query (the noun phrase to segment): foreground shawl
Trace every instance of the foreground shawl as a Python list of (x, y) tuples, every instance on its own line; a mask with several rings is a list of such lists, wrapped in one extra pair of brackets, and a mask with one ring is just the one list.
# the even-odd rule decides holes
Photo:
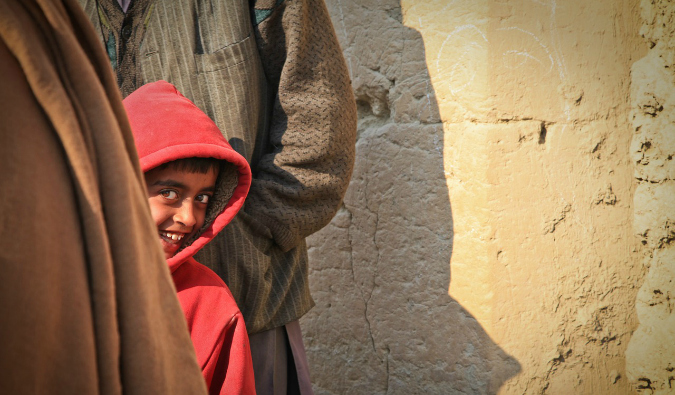
[(179, 394), (207, 393), (196, 359), (150, 214), (130, 130), (107, 58), (77, 4), (69, 0), (0, 0), (0, 392), (7, 394)]

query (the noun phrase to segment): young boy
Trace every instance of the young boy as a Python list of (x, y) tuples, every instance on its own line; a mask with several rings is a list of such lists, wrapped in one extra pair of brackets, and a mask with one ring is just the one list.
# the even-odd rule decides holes
[(223, 229), (242, 206), (251, 182), (251, 172), (246, 160), (232, 149), (213, 121), (166, 81), (157, 81), (143, 86), (127, 97), (124, 101), (144, 174), (152, 216), (157, 226), (158, 236), (170, 269), (187, 322), (198, 360), (210, 394), (254, 394), (255, 386), (248, 338), (242, 316), (227, 286), (213, 271), (194, 260), (193, 255)]

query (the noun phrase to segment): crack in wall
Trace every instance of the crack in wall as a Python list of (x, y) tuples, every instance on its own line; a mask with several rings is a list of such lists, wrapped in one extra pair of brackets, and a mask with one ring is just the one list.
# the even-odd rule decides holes
[(391, 376), (390, 371), (390, 355), (391, 351), (388, 345), (386, 347), (385, 365), (386, 363), (386, 382), (385, 395), (389, 394), (390, 384), (390, 380)]
[(365, 306), (365, 316), (368, 327), (368, 333), (369, 333), (373, 349), (377, 354), (377, 350), (375, 346), (375, 342), (372, 330), (370, 319), (368, 317), (369, 308), (369, 304), (371, 300), (376, 287), (376, 280), (379, 275), (379, 266), (381, 258), (381, 252), (378, 245), (377, 237), (379, 226), (380, 218), (379, 211), (374, 213), (376, 216), (375, 232), (373, 236), (373, 241), (377, 256), (375, 264), (375, 271), (373, 275), (373, 286), (368, 296), (367, 300), (364, 300)]
[(354, 256), (353, 238), (352, 234), (351, 229), (353, 225), (353, 213), (349, 209), (346, 204), (343, 204), (343, 208), (349, 213), (349, 225), (347, 229), (348, 233), (349, 250), (349, 259), (350, 269), (352, 276), (352, 280), (355, 285), (358, 289), (365, 306), (364, 313), (364, 318), (367, 325), (368, 333), (373, 351), (377, 352), (376, 351), (374, 339), (372, 334), (372, 330), (370, 321), (368, 317), (368, 304), (363, 294), (363, 290), (358, 284), (354, 268)]
[(352, 280), (358, 290), (365, 307), (363, 315), (367, 326), (367, 331), (373, 351), (377, 352), (374, 338), (372, 332), (372, 328), (370, 320), (368, 317), (368, 304), (372, 296), (373, 289), (367, 299), (364, 295), (363, 288), (360, 286), (355, 273), (354, 259), (353, 254), (354, 256), (353, 236), (351, 230), (354, 225), (353, 220), (353, 214), (346, 204), (342, 205), (349, 214), (348, 241), (350, 250), (349, 253), (349, 259), (350, 269), (352, 276)]

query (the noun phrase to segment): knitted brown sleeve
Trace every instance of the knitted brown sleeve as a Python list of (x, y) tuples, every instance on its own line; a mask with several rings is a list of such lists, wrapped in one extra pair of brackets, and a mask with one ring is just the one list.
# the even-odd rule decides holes
[[(338, 210), (347, 187), (353, 167), (356, 135), (356, 107), (347, 68), (325, 5), (322, 0), (277, 0), (275, 8), (256, 28), (257, 41), (267, 79), (271, 87), (276, 87), (267, 152), (260, 158), (245, 208), (246, 212), (269, 226), (276, 241), (284, 251), (290, 250), (304, 238), (327, 224)], [(259, 8), (264, 1), (259, 1), (255, 8)]]

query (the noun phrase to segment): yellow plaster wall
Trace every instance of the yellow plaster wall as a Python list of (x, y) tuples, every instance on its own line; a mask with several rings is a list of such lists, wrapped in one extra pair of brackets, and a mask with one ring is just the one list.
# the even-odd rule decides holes
[[(638, 95), (636, 83), (651, 93), (658, 79), (635, 78), (637, 70), (648, 76), (664, 68), (644, 59), (651, 45), (641, 36), (646, 26), (657, 26), (654, 15), (674, 15), (665, 0), (654, 2), (634, 0), (424, 0), (326, 1), (351, 72), (360, 114), (356, 169), (342, 209), (332, 224), (310, 239), (311, 285), (318, 306), (302, 320), (317, 393), (383, 393), (624, 394), (665, 390), (675, 362), (663, 337), (672, 337), (672, 311), (648, 312), (656, 288), (669, 297), (671, 287), (648, 279), (672, 276), (671, 250), (655, 246), (672, 243), (669, 190), (672, 180), (669, 139), (657, 136), (658, 123), (652, 122), (652, 137), (645, 137), (639, 114), (649, 117), (671, 94)], [(639, 170), (647, 141), (664, 148), (658, 155), (660, 177), (655, 187)], [(665, 47), (650, 58), (667, 59)], [(670, 118), (655, 116), (670, 127)], [(671, 306), (664, 295), (660, 305)]]
[(632, 126), (635, 131), (631, 144), (631, 155), (634, 163), (636, 188), (633, 199), (634, 205), (634, 229), (644, 247), (642, 262), (648, 272), (637, 296), (636, 305), (639, 324), (630, 340), (626, 355), (628, 377), (642, 393), (669, 394), (675, 391), (675, 276), (675, 164), (673, 157), (675, 153), (675, 44), (675, 4), (667, 0), (641, 2), (642, 34), (650, 48), (647, 54), (633, 64), (631, 71)]
[(629, 86), (630, 67), (641, 53), (636, 2), (596, 1), (428, 1), (402, 0), (403, 24), (419, 31), (424, 39), (427, 65), (438, 101), (445, 134), (444, 161), (454, 222), (454, 237), (449, 294), (470, 311), (497, 343), (522, 364), (522, 372), (502, 388), (503, 393), (517, 393), (535, 388), (555, 393), (625, 393), (634, 385), (625, 379), (625, 347), (637, 323), (634, 310), (636, 291), (642, 276), (637, 243), (632, 226), (633, 169), (629, 149), (631, 137)]

